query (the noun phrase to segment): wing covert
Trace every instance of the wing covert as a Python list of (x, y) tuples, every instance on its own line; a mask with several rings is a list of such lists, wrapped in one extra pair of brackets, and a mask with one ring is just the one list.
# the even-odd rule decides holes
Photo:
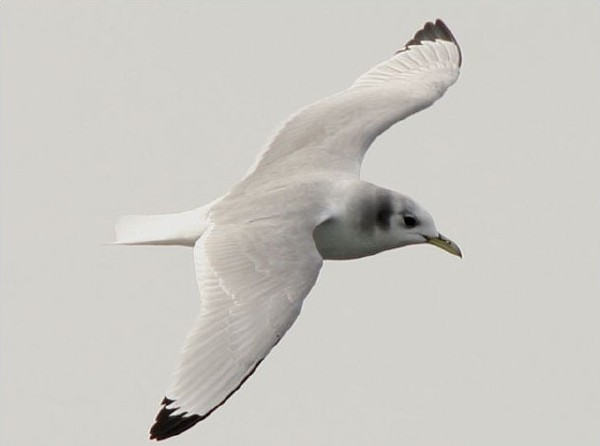
[(377, 65), (358, 78), (347, 90), (319, 101), (299, 111), (286, 122), (259, 157), (246, 178), (251, 182), (253, 173), (273, 170), (277, 173), (288, 171), (292, 167), (295, 171), (336, 170), (359, 175), (363, 156), (374, 139), (393, 124), (433, 104), (457, 80), (462, 59), (460, 48), (449, 30), (441, 20), (425, 24), (406, 45), (389, 59)]
[(181, 433), (209, 415), (229, 398), (246, 380), (294, 322), (300, 311), (303, 300), (315, 283), (323, 260), (315, 247), (311, 232), (277, 222), (258, 224), (211, 226), (195, 246), (194, 255), (201, 298), (200, 312), (193, 328), (188, 335), (172, 383), (162, 403), (162, 407), (151, 430), (151, 438), (162, 439)]

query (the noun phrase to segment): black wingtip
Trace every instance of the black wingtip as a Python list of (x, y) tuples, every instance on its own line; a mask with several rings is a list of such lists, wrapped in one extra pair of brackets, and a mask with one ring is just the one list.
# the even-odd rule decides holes
[(255, 371), (264, 358), (256, 363), (233, 390), (218, 404), (203, 415), (192, 414), (190, 415), (186, 412), (176, 415), (171, 415), (180, 408), (177, 407), (168, 408), (177, 401), (164, 397), (161, 403), (162, 407), (157, 416), (154, 424), (150, 430), (150, 439), (160, 441), (179, 434), (189, 429), (212, 414), (215, 410), (221, 406), (238, 390)]
[(187, 413), (172, 415), (178, 408), (176, 407), (170, 408), (166, 407), (175, 402), (165, 397), (161, 403), (163, 406), (157, 416), (154, 424), (150, 430), (150, 439), (160, 441), (179, 434), (189, 429), (204, 418), (198, 415), (187, 415)]
[(413, 38), (405, 44), (404, 48), (398, 52), (404, 51), (407, 48), (412, 45), (418, 45), (425, 41), (444, 40), (455, 44), (459, 53), (459, 66), (462, 66), (462, 55), (460, 47), (457, 41), (448, 27), (441, 19), (436, 19), (435, 23), (431, 22), (427, 22), (419, 31), (417, 31)]

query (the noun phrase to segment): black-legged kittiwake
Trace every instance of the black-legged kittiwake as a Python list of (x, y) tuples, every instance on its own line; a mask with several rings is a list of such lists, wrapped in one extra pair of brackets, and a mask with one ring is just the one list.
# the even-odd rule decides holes
[(425, 24), (406, 45), (390, 58), (369, 70), (344, 91), (316, 102), (293, 115), (268, 144), (246, 176), (225, 195), (198, 209), (177, 214), (122, 217), (116, 225), (117, 244), (174, 245), (193, 246), (197, 278), (201, 297), (198, 317), (185, 342), (178, 366), (150, 434), (153, 439), (161, 440), (181, 433), (207, 417), (220, 406), (243, 384), (291, 326), (300, 312), (303, 301), (315, 283), (324, 259), (354, 259), (409, 245), (430, 243), (460, 257), (459, 247), (439, 233), (430, 214), (411, 198), (360, 180), (360, 168), (364, 155), (376, 137), (395, 123), (433, 104), (457, 80), (461, 64), (461, 51), (451, 32), (441, 20)]

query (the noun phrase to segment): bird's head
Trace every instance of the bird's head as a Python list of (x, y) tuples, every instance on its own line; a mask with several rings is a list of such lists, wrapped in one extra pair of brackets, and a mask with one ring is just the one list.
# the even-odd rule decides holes
[(451, 254), (462, 257), (461, 251), (457, 244), (445, 237), (439, 232), (431, 215), (421, 206), (410, 198), (394, 192), (383, 199), (379, 198), (375, 210), (375, 224), (378, 228), (379, 236), (395, 247), (427, 243), (442, 249)]
[(313, 234), (317, 248), (324, 259), (349, 259), (369, 256), (384, 251), (410, 245), (429, 243), (457, 256), (462, 257), (461, 251), (457, 245), (440, 234), (430, 214), (413, 200), (401, 194), (374, 186), (363, 182), (355, 184), (355, 189), (346, 194), (347, 200), (334, 215), (330, 217), (317, 227)]

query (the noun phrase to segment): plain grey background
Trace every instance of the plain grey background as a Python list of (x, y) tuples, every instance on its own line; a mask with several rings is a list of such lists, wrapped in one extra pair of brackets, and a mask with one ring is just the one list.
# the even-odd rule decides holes
[(462, 46), (464, 61), (461, 77), (440, 102), (394, 127), (375, 142), (362, 169), (364, 179), (411, 195), (432, 212), (441, 231), (460, 244), (466, 256), (462, 261), (430, 247), (411, 247), (352, 262), (327, 263), (296, 324), (249, 381), (226, 405), (192, 430), (165, 443), (175, 445), (600, 445), (600, 117), (600, 3), (596, 1), (368, 1), (304, 2), (36, 1), (19, 0), (0, 3), (0, 227), (0, 443), (4, 445), (147, 445), (147, 435), (198, 302), (191, 251), (181, 248), (119, 247), (103, 245), (113, 239), (113, 222), (120, 214), (169, 212), (194, 208), (224, 193), (242, 176), (273, 130), (291, 113), (307, 103), (343, 89), (368, 68), (391, 55), (429, 19), (444, 18)]

